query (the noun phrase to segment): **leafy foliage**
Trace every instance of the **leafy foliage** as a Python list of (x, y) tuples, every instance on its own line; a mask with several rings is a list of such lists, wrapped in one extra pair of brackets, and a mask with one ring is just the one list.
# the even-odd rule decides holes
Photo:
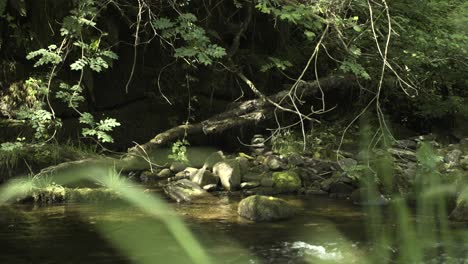
[(201, 27), (196, 25), (197, 17), (191, 13), (182, 13), (177, 19), (173, 20), (164, 17), (156, 19), (152, 23), (155, 29), (161, 31), (161, 37), (172, 43), (176, 42), (178, 39), (182, 39), (186, 45), (175, 48), (175, 57), (188, 59), (204, 65), (211, 65), (215, 59), (219, 59), (226, 55), (225, 49), (217, 45), (212, 43), (206, 35), (206, 31)]
[(117, 60), (118, 58), (117, 54), (109, 50), (100, 50), (99, 47), (100, 39), (92, 41), (89, 45), (81, 41), (74, 42), (73, 45), (80, 47), (83, 51), (83, 56), (70, 65), (71, 70), (82, 71), (86, 66), (89, 66), (91, 70), (100, 73), (103, 69), (107, 69), (109, 66), (108, 62), (104, 59)]
[(40, 49), (36, 51), (33, 51), (28, 54), (26, 58), (30, 60), (38, 58), (34, 65), (34, 67), (38, 67), (44, 65), (50, 64), (55, 65), (59, 64), (62, 61), (61, 52), (62, 51), (58, 50), (56, 45), (51, 45), (46, 49)]
[(187, 148), (190, 144), (189, 143), (186, 139), (181, 139), (183, 140), (178, 140), (172, 144), (171, 150), (171, 154), (167, 157), (175, 161), (186, 163), (188, 162), (187, 153)]
[[(86, 67), (97, 73), (101, 72), (105, 69), (109, 68), (111, 61), (118, 59), (118, 56), (108, 48), (102, 47), (101, 39), (108, 34), (103, 32), (97, 28), (94, 19), (99, 15), (99, 9), (95, 0), (74, 0), (75, 8), (70, 11), (70, 15), (65, 17), (62, 24), (61, 33), (63, 39), (59, 49), (55, 44), (49, 45), (47, 49), (43, 48), (29, 53), (27, 59), (32, 60), (36, 60), (34, 67), (45, 66), (49, 65), (58, 66), (65, 61), (65, 58), (73, 54), (74, 49), (79, 49), (79, 57), (69, 65), (71, 70), (78, 71), (82, 74)], [(22, 107), (18, 114), (18, 118), (28, 120), (36, 131), (35, 136), (36, 140), (44, 140), (49, 138), (48, 131), (61, 127), (61, 122), (55, 117), (54, 112), (48, 98), (50, 93), (55, 93), (55, 97), (65, 103), (81, 116), (80, 123), (88, 125), (88, 128), (84, 128), (82, 132), (83, 136), (95, 136), (100, 142), (114, 142), (109, 133), (114, 128), (121, 124), (112, 118), (108, 118), (95, 122), (90, 113), (81, 113), (78, 109), (80, 103), (86, 101), (83, 95), (82, 76), (74, 86), (61, 82), (55, 90), (52, 86), (52, 80), (56, 74), (54, 66), (49, 75), (47, 81), (29, 79), (29, 86), (38, 87), (37, 92), (30, 92), (33, 96), (39, 92), (43, 94), (42, 100), (47, 100), (47, 104), (43, 102), (37, 102), (32, 106), (26, 107)], [(96, 30), (100, 33), (97, 38), (90, 34), (90, 30)], [(43, 85), (48, 82), (47, 86)]]
[(97, 122), (95, 121), (93, 116), (89, 113), (83, 113), (79, 120), (80, 123), (85, 124), (89, 126), (89, 128), (84, 128), (82, 132), (82, 136), (96, 136), (99, 141), (105, 143), (110, 143), (114, 142), (112, 137), (108, 133), (116, 127), (121, 125), (116, 119), (112, 118), (108, 118), (101, 120)]

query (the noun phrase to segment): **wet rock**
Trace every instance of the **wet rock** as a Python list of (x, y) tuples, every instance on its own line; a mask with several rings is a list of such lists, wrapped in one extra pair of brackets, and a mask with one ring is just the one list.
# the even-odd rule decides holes
[(333, 194), (337, 194), (343, 196), (348, 196), (353, 192), (355, 188), (352, 186), (343, 182), (339, 181), (332, 183), (329, 187), (329, 193)]
[(209, 170), (211, 170), (215, 164), (224, 160), (225, 158), (224, 153), (221, 151), (216, 151), (218, 152), (214, 152), (207, 157), (203, 166), (205, 168)]
[(219, 177), (217, 177), (211, 172), (202, 168), (198, 170), (197, 170), (195, 174), (192, 178), (191, 180), (200, 186), (203, 186), (212, 184), (217, 185), (219, 181)]
[(240, 169), (241, 175), (242, 175), (246, 174), (249, 170), (251, 166), (251, 165), (248, 158), (244, 157), (236, 157), (237, 162), (238, 161)]
[(258, 155), (262, 154), (265, 150), (266, 149), (265, 142), (265, 138), (260, 134), (255, 134), (251, 140), (251, 142), (250, 146), (251, 150), (254, 155)]
[(265, 173), (263, 173), (260, 171), (253, 170), (249, 170), (247, 173), (242, 175), (242, 181), (248, 182), (249, 181), (262, 181), (260, 180), (264, 177), (267, 177)]
[(369, 190), (366, 188), (361, 188), (352, 192), (350, 196), (350, 200), (351, 200), (353, 204), (360, 205), (378, 205), (378, 206), (382, 205), (386, 205), (390, 202), (384, 196), (379, 193), (375, 195), (376, 196), (372, 199), (368, 199), (368, 194)]
[(403, 159), (413, 161), (417, 161), (416, 155), (414, 151), (403, 149), (393, 148), (389, 148), (387, 151), (391, 154), (396, 158), (399, 159)]
[(250, 196), (242, 200), (241, 201), (238, 206), (238, 214), (243, 217), (250, 220), (258, 222), (265, 221), (272, 221), (290, 218), (295, 214), (297, 210), (292, 205), (281, 199), (272, 197), (257, 195), (253, 195), (255, 196)]
[(240, 186), (241, 189), (250, 189), (261, 186), (259, 182), (242, 182)]
[(104, 188), (81, 188), (77, 189), (71, 189), (67, 190), (66, 194), (66, 198), (67, 202), (99, 202), (119, 200), (120, 197), (117, 192), (110, 189)]
[(315, 169), (311, 168), (300, 167), (293, 170), (300, 176), (300, 177), (304, 185), (309, 185), (317, 181), (323, 180), (322, 179), (322, 177), (320, 177)]
[(272, 155), (265, 157), (264, 163), (269, 170), (273, 171), (277, 171), (285, 167), (285, 166), (279, 158), (279, 157)]
[(140, 174), (140, 178), (141, 182), (146, 183), (155, 182), (160, 179), (157, 174), (157, 172), (145, 171), (144, 171)]
[(172, 199), (178, 202), (190, 202), (205, 196), (210, 195), (205, 190), (195, 183), (187, 179), (183, 179), (178, 181), (172, 182), (166, 185), (164, 188), (165, 193)]
[(147, 171), (143, 171), (140, 175), (140, 180), (144, 183), (150, 183), (159, 181), (163, 179), (166, 179), (172, 176), (172, 172), (168, 169), (166, 168), (158, 172), (154, 171), (155, 172)]
[(174, 178), (176, 178), (173, 180), (188, 179), (192, 179), (197, 172), (199, 170), (196, 168), (189, 167), (187, 168), (186, 168), (182, 171), (179, 172), (175, 174)]
[(333, 183), (337, 182), (339, 177), (336, 176), (336, 174), (330, 178), (323, 180), (320, 183), (320, 188), (325, 191), (328, 192), (330, 191), (330, 187)]
[(259, 187), (254, 188), (250, 189), (246, 189), (242, 192), (246, 195), (276, 195), (281, 193), (276, 189), (272, 187), (265, 187), (261, 186)]
[(99, 202), (116, 200), (120, 199), (118, 193), (110, 189), (106, 188), (68, 188), (56, 185), (52, 185), (45, 188), (34, 189), (23, 197), (19, 199), (19, 202), (29, 202), (51, 204), (67, 202)]
[(173, 162), (170, 166), (170, 170), (175, 173), (178, 173), (183, 171), (183, 170), (187, 168), (187, 164), (180, 162)]
[(172, 173), (170, 169), (166, 168), (163, 169), (157, 174), (159, 178), (163, 178), (162, 179), (171, 177), (172, 175)]
[(468, 138), (464, 138), (460, 140), (459, 145), (461, 150), (467, 155), (468, 155)]
[(468, 155), (467, 155), (462, 159), (460, 161), (460, 167), (464, 170), (468, 170)]
[(452, 211), (449, 217), (450, 220), (462, 222), (468, 222), (468, 191), (465, 191), (458, 197), (455, 209)]
[(57, 185), (54, 185), (39, 189), (38, 190), (34, 190), (31, 194), (32, 200), (35, 201), (33, 202), (50, 204), (64, 202), (66, 199), (66, 195), (67, 191), (64, 187)]
[(268, 176), (261, 178), (260, 185), (263, 187), (272, 187), (274, 186), (274, 182), (272, 177)]
[(304, 165), (304, 158), (300, 155), (296, 153), (293, 153), (289, 155), (288, 159), (288, 163), (293, 166), (299, 167)]
[(289, 171), (277, 172), (273, 173), (272, 178), (274, 183), (273, 187), (283, 193), (297, 192), (301, 187), (302, 183), (300, 178), (297, 173), (291, 170)]
[(218, 189), (218, 185), (216, 184), (206, 184), (208, 185), (204, 185), (203, 188), (205, 190), (208, 192), (212, 192), (217, 190)]
[(308, 167), (312, 167), (318, 171), (319, 173), (323, 173), (331, 171), (335, 171), (340, 169), (340, 167), (338, 163), (333, 161), (319, 159), (313, 158), (315, 159), (309, 159), (311, 160), (304, 166)]
[(312, 188), (307, 188), (304, 190), (304, 194), (307, 195), (327, 195), (328, 193), (320, 189), (320, 187), (310, 187)]
[(344, 170), (347, 171), (353, 170), (357, 165), (358, 163), (356, 160), (349, 158), (345, 158), (338, 161), (339, 166)]
[(417, 142), (413, 140), (405, 139), (401, 140), (397, 140), (395, 143), (395, 146), (399, 147), (397, 148), (407, 149), (416, 150), (417, 148)]
[(221, 183), (224, 188), (229, 191), (235, 190), (239, 188), (241, 180), (240, 169), (238, 161), (234, 159), (229, 159), (231, 160), (227, 160), (220, 162), (216, 163), (213, 167), (213, 174), (220, 178)]
[(453, 149), (455, 150), (450, 151), (446, 154), (444, 159), (447, 164), (448, 162), (449, 166), (456, 166), (460, 165), (460, 161), (462, 154), (463, 154), (461, 150), (457, 149)]

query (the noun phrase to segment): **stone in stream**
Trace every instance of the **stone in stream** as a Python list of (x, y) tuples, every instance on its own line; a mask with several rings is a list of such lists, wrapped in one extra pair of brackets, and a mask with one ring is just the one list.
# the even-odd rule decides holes
[(273, 171), (277, 171), (285, 167), (285, 166), (282, 162), (278, 157), (274, 155), (271, 155), (266, 157), (263, 163), (267, 166), (269, 170)]
[(296, 208), (284, 200), (279, 198), (265, 196), (259, 195), (253, 195), (241, 200), (238, 206), (238, 214), (243, 217), (250, 220), (258, 222), (267, 221), (272, 221), (290, 218), (297, 212)]
[(351, 193), (350, 197), (349, 197), (353, 204), (360, 205), (371, 206), (369, 205), (376, 206), (387, 205), (389, 202), (389, 200), (379, 193), (376, 193), (374, 198), (370, 199), (368, 198), (369, 194), (369, 190), (366, 188), (361, 188), (356, 190)]
[(198, 170), (197, 168), (188, 167), (181, 171), (180, 171), (174, 176), (176, 180), (187, 179), (192, 179), (194, 177)]
[(460, 160), (462, 155), (463, 154), (461, 150), (457, 149), (455, 149), (447, 153), (444, 159), (446, 163), (447, 163), (451, 166), (457, 166), (460, 164)]
[(168, 178), (172, 176), (172, 173), (170, 169), (166, 168), (163, 169), (156, 175), (160, 178), (164, 178), (162, 179)]
[(208, 192), (203, 189), (195, 183), (187, 179), (183, 179), (178, 181), (172, 182), (167, 184), (164, 188), (165, 193), (172, 199), (178, 202), (190, 202), (197, 199), (204, 197), (209, 196)]
[(451, 213), (449, 217), (450, 220), (461, 222), (468, 222), (468, 191), (463, 191), (459, 196), (456, 203), (456, 206)]
[(186, 169), (187, 168), (187, 164), (180, 162), (173, 162), (170, 166), (170, 168), (169, 168), (172, 172), (177, 173), (178, 173)]
[(243, 189), (250, 189), (260, 186), (260, 183), (258, 182), (243, 182), (242, 184), (241, 182), (240, 188)]
[(170, 170), (166, 168), (158, 172), (144, 171), (140, 174), (140, 179), (143, 183), (147, 183), (156, 182), (160, 180), (169, 178), (172, 174)]
[(231, 159), (216, 163), (213, 167), (213, 174), (218, 177), (219, 177), (222, 185), (226, 190), (231, 191), (239, 189), (241, 180), (240, 169), (238, 161), (234, 159)]
[(339, 159), (338, 163), (341, 168), (346, 171), (349, 171), (355, 169), (358, 164), (359, 163), (355, 160), (350, 158), (345, 158), (340, 160)]
[(289, 193), (296, 192), (301, 188), (302, 184), (301, 180), (297, 173), (291, 170), (290, 171), (274, 172), (272, 176), (273, 182), (274, 183), (273, 187), (282, 193)]
[(403, 159), (411, 161), (417, 161), (417, 160), (415, 152), (410, 150), (404, 149), (393, 148), (389, 148), (387, 151), (391, 154), (396, 158), (399, 159)]
[(468, 155), (467, 155), (462, 159), (460, 161), (460, 167), (463, 169), (468, 171)]
[(260, 181), (260, 185), (263, 187), (272, 187), (274, 186), (274, 182), (272, 177), (270, 176), (264, 176), (266, 177), (262, 177)]
[(221, 151), (216, 151), (218, 152), (214, 152), (207, 157), (203, 166), (206, 169), (212, 169), (215, 164), (224, 160), (225, 158), (224, 153)]
[(68, 188), (57, 185), (52, 185), (47, 187), (35, 189), (26, 194), (17, 201), (24, 203), (30, 202), (37, 203), (51, 204), (67, 202), (96, 202), (111, 201), (120, 199), (118, 193), (110, 189), (106, 188)]
[(191, 179), (192, 181), (200, 186), (204, 186), (212, 184), (217, 185), (219, 181), (219, 177), (217, 177), (211, 172), (203, 167), (202, 169), (197, 170), (193, 177)]
[(202, 188), (208, 192), (212, 192), (218, 189), (218, 185), (216, 184), (207, 184), (209, 185), (204, 185)]
[(296, 153), (291, 153), (288, 157), (288, 163), (293, 166), (303, 166), (305, 161), (304, 162), (304, 158), (300, 155)]

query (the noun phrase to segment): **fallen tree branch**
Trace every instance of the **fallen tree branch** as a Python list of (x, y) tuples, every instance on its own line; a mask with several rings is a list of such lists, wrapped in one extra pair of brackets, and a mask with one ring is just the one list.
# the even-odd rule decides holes
[[(267, 100), (261, 98), (245, 101), (222, 113), (216, 115), (201, 122), (193, 124), (186, 124), (175, 127), (158, 134), (147, 143), (129, 149), (128, 153), (133, 157), (141, 155), (143, 151), (149, 152), (153, 149), (160, 147), (186, 135), (202, 133), (206, 135), (218, 133), (231, 128), (258, 122), (264, 120), (268, 119), (273, 117), (275, 106), (269, 102), (275, 102), (275, 104), (283, 99), (290, 91), (284, 90), (267, 97)], [(324, 78), (319, 81), (305, 82), (300, 82), (297, 86), (297, 92), (301, 94), (305, 97), (313, 95), (320, 91), (319, 86), (325, 91), (342, 87), (349, 87), (353, 82), (354, 76), (333, 76)]]

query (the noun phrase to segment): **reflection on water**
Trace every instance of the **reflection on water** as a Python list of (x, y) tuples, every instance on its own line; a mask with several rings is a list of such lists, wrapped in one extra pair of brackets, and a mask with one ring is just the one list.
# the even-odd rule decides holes
[[(193, 204), (172, 204), (176, 214), (181, 215), (189, 227), (216, 263), (364, 263), (366, 257), (373, 249), (373, 245), (366, 241), (365, 214), (348, 202), (332, 200), (322, 197), (285, 197), (291, 202), (302, 208), (298, 216), (290, 220), (272, 223), (253, 223), (237, 216), (237, 207), (240, 197), (224, 196), (216, 199), (211, 199)], [(0, 208), (0, 263), (189, 263), (190, 260), (160, 220), (149, 217), (138, 209), (127, 205), (100, 205), (92, 204), (76, 205), (71, 204), (45, 207), (35, 206), (13, 206)], [(116, 249), (108, 240), (117, 237), (134, 248), (131, 258), (125, 256), (125, 252)], [(459, 263), (467, 254), (468, 243), (463, 242), (451, 246), (460, 253)], [(466, 228), (460, 225), (454, 233), (466, 236)], [(435, 251), (441, 245), (434, 242)], [(430, 260), (437, 264), (437, 257)], [(392, 228), (392, 223), (385, 223), (388, 227)]]

